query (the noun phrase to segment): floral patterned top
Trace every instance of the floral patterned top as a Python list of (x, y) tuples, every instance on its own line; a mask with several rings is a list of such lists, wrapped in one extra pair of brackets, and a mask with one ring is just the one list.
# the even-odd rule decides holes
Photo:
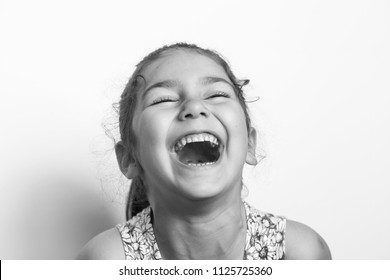
[[(247, 221), (247, 227), (246, 244), (244, 258), (250, 260), (275, 260), (284, 259), (285, 255), (285, 241), (286, 219), (280, 216), (276, 216), (272, 214), (261, 212), (244, 202)], [(162, 259), (153, 230), (151, 219), (151, 208), (147, 207), (142, 211), (128, 221), (117, 226), (121, 236), (125, 254), (127, 260), (160, 260)]]

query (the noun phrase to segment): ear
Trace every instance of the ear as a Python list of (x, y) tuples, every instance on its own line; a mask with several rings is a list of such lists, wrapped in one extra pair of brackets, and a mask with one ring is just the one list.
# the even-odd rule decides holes
[(125, 146), (122, 142), (123, 141), (119, 141), (115, 146), (115, 150), (118, 163), (119, 167), (121, 171), (128, 179), (132, 179), (139, 175), (140, 171), (139, 167), (137, 164), (135, 159), (132, 154)]
[(246, 163), (253, 166), (257, 164), (256, 153), (257, 134), (256, 130), (252, 127), (251, 127), (249, 132), (248, 139), (248, 149), (246, 157)]

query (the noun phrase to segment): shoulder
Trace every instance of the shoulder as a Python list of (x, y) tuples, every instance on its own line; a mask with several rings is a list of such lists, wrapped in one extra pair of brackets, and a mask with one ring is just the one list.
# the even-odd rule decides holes
[(112, 228), (96, 236), (87, 243), (78, 255), (77, 259), (84, 260), (110, 260), (108, 259), (116, 260), (125, 259), (124, 251), (120, 234), (117, 228)]
[(292, 260), (295, 259), (308, 260), (331, 259), (331, 254), (328, 246), (323, 238), (316, 232), (308, 226), (298, 222), (290, 220), (287, 220), (286, 233), (285, 232), (286, 259)]

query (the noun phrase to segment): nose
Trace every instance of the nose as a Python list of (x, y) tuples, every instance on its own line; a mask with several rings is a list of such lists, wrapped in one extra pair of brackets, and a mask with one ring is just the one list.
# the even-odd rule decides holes
[(180, 111), (179, 118), (181, 120), (196, 119), (200, 117), (205, 117), (205, 118), (209, 117), (210, 113), (208, 109), (206, 108), (201, 100), (196, 99), (192, 99), (183, 103), (181, 113)]

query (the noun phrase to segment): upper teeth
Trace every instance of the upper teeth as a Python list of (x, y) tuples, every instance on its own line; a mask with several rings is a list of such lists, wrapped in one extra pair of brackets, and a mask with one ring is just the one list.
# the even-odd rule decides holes
[(207, 141), (212, 143), (213, 147), (214, 146), (218, 145), (218, 141), (216, 137), (211, 134), (207, 133), (199, 133), (201, 134), (196, 134), (188, 135), (182, 138), (176, 143), (175, 147), (175, 151), (177, 152), (181, 150), (187, 143), (198, 142), (203, 142)]

